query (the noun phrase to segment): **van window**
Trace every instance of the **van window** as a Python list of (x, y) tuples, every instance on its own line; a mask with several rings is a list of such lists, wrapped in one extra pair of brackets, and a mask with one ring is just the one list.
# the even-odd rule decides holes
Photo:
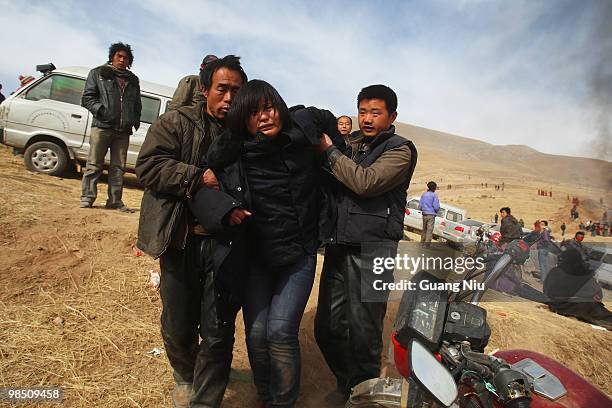
[(449, 210), (446, 215), (446, 219), (447, 219), (454, 222), (461, 222), (463, 219), (463, 215), (459, 213)]
[(142, 122), (151, 124), (159, 115), (160, 105), (161, 107), (161, 102), (159, 99), (151, 97), (141, 95), (142, 108), (141, 117), (140, 121)]
[(85, 84), (85, 80), (61, 75), (52, 75), (29, 89), (26, 94), (26, 99), (36, 101), (44, 99), (48, 99), (77, 105), (81, 105), (81, 97)]
[(412, 200), (408, 202), (408, 208), (411, 209), (418, 209), (419, 205), (419, 200)]
[(606, 254), (604, 258), (602, 259), (602, 263), (604, 263), (612, 265), (612, 254)]
[(440, 208), (437, 213), (437, 217), (441, 217), (444, 218), (444, 215), (447, 210), (445, 208), (441, 207)]

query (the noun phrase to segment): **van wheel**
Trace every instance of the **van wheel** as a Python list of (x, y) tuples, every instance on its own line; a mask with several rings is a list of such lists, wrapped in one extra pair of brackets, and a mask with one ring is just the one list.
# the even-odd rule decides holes
[(60, 175), (66, 171), (68, 164), (68, 155), (62, 147), (52, 142), (48, 142), (38, 142), (34, 143), (27, 148), (24, 154), (24, 161), (27, 169), (37, 172), (48, 174), (54, 176)]

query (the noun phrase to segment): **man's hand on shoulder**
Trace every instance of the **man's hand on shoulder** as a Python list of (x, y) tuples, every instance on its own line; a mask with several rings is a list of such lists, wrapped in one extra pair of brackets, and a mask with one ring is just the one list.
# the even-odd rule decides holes
[(320, 144), (316, 146), (315, 150), (319, 153), (323, 153), (324, 152), (332, 146), (333, 146), (331, 139), (327, 134), (323, 133), (321, 138), (320, 139)]

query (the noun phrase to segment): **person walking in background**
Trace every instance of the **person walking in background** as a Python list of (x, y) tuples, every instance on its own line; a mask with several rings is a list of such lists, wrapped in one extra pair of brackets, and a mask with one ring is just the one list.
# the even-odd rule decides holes
[(90, 71), (84, 87), (81, 103), (93, 116), (88, 159), (82, 181), (81, 208), (91, 208), (97, 197), (97, 183), (103, 171), (105, 155), (110, 148), (110, 166), (108, 172), (108, 197), (105, 208), (128, 212), (132, 211), (122, 202), (123, 182), (123, 175), (125, 171), (130, 136), (134, 129), (138, 130), (142, 108), (139, 81), (138, 77), (130, 71), (134, 58), (131, 47), (127, 44), (115, 43), (109, 47), (108, 62)]
[[(195, 106), (199, 102), (205, 99), (204, 97), (199, 75), (188, 75), (181, 79), (173, 95), (172, 100), (168, 106), (168, 110), (172, 110), (177, 109), (182, 106)], [(200, 68), (201, 72), (207, 64), (218, 59), (218, 57), (214, 55), (206, 55), (202, 61)]]
[(425, 248), (429, 247), (432, 239), (436, 215), (440, 209), (439, 199), (435, 193), (437, 185), (434, 181), (431, 181), (427, 183), (428, 190), (424, 193), (423, 193), (420, 199), (419, 208), (422, 212), (423, 226), (421, 236), (421, 243)]
[[(562, 240), (565, 234), (566, 229), (566, 225), (565, 222), (563, 222), (560, 228), (562, 233)], [(582, 224), (581, 227), (582, 229)]]
[(349, 138), (352, 130), (352, 120), (349, 116), (343, 115), (344, 116), (340, 116), (337, 120), (337, 124), (338, 130), (344, 139), (347, 146), (348, 146), (349, 142)]
[(541, 235), (538, 241), (538, 257), (540, 268), (540, 278), (543, 283), (549, 271), (549, 264), (548, 259), (549, 251), (551, 247), (551, 237), (550, 232), (548, 227), (548, 223), (545, 219), (540, 222), (541, 230)]
[(499, 219), (499, 215), (496, 213), (494, 217), (494, 221), (496, 225), (497, 224)]

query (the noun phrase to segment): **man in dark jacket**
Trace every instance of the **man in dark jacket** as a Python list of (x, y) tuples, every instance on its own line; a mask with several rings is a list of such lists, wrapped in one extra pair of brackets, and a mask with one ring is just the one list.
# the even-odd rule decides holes
[[(358, 119), (360, 131), (351, 134), (349, 146), (344, 156), (325, 136), (321, 145), (325, 150), (332, 173), (340, 183), (337, 193), (337, 218), (334, 234), (327, 245), (320, 283), (318, 305), (315, 321), (315, 337), (328, 365), (337, 379), (338, 390), (347, 397), (351, 388), (364, 380), (379, 377), (382, 346), (382, 331), (388, 293), (374, 291), (372, 285), (373, 276), (372, 256), (395, 257), (399, 240), (403, 237), (403, 218), (406, 201), (406, 194), (416, 163), (416, 149), (410, 141), (396, 134), (393, 123), (397, 115), (397, 96), (393, 90), (383, 85), (373, 85), (362, 89), (358, 96)], [(385, 280), (394, 272), (386, 270)]]
[[(195, 106), (199, 102), (205, 99), (202, 92), (199, 75), (189, 75), (182, 78), (179, 82), (168, 107), (169, 110), (176, 109), (182, 106)], [(200, 66), (200, 71), (202, 71), (208, 63), (218, 59), (218, 57), (214, 55), (206, 55), (203, 60)]]
[(504, 207), (500, 209), (501, 221), (500, 232), (502, 237), (501, 238), (500, 243), (505, 244), (517, 239), (521, 238), (522, 234), (522, 230), (519, 222), (511, 213), (511, 209), (508, 207)]
[(80, 206), (84, 208), (91, 208), (97, 197), (97, 184), (102, 172), (106, 153), (110, 148), (111, 158), (108, 179), (108, 197), (106, 208), (130, 211), (122, 201), (123, 182), (130, 136), (133, 128), (138, 130), (140, 124), (141, 108), (140, 90), (138, 77), (129, 70), (133, 62), (133, 56), (131, 48), (128, 44), (117, 43), (110, 45), (108, 63), (91, 70), (86, 81), (82, 97), (82, 105), (92, 113), (93, 119), (90, 140), (90, 146), (86, 168), (82, 181), (82, 192)]
[(237, 57), (230, 55), (209, 63), (200, 75), (205, 101), (165, 113), (151, 125), (139, 154), (136, 167), (137, 176), (145, 187), (141, 208), (137, 246), (151, 256), (160, 258), (161, 280), (160, 290), (162, 302), (161, 330), (167, 354), (173, 369), (176, 386), (172, 394), (174, 407), (216, 407), (220, 405), (229, 377), (232, 356), (234, 323), (225, 320), (222, 310), (229, 306), (212, 281), (214, 238), (195, 220), (186, 203), (202, 185), (210, 185), (214, 175), (206, 169), (206, 155), (211, 142), (224, 130), (224, 121), (235, 94), (247, 78)]
[(545, 295), (551, 300), (548, 304), (551, 311), (567, 316), (572, 316), (584, 321), (612, 330), (612, 314), (602, 302), (602, 288), (595, 279), (595, 273), (588, 266), (579, 250), (568, 245), (559, 257), (559, 265), (551, 269), (544, 282), (543, 288)]

